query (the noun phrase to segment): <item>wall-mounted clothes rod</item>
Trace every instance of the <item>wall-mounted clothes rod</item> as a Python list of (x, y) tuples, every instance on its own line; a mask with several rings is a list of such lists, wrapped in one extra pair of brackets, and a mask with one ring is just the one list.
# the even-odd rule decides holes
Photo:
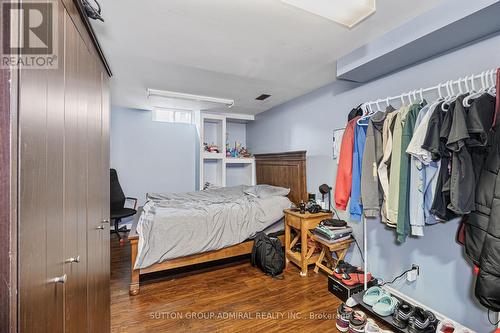
[(432, 87), (418, 89), (383, 99), (367, 102), (363, 104), (364, 108), (369, 111), (374, 111), (374, 107), (381, 112), (383, 105), (389, 106), (393, 101), (397, 101), (404, 105), (407, 102), (412, 103), (419, 99), (423, 100), (425, 96), (433, 93), (437, 97), (441, 98), (462, 93), (495, 87), (496, 81), (496, 69), (484, 71), (479, 74), (467, 76), (454, 81), (452, 80), (442, 83)]

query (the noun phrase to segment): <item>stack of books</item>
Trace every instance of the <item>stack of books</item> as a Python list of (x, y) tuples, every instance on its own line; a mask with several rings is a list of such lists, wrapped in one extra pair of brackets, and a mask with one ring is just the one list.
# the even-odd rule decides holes
[(333, 220), (325, 220), (320, 222), (320, 223), (313, 231), (314, 234), (323, 240), (329, 243), (334, 243), (343, 241), (351, 238), (351, 235), (353, 231), (351, 227), (349, 227), (345, 221)]

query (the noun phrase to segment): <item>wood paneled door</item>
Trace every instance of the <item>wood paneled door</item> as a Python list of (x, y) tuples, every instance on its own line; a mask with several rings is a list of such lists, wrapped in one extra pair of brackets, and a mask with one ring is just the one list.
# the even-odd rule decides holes
[(18, 197), (17, 208), (18, 252), (16, 265), (18, 270), (17, 301), (18, 312), (13, 312), (14, 324), (5, 330), (0, 326), (0, 331), (39, 332), (88, 332), (105, 333), (110, 331), (109, 247), (109, 71), (92, 31), (77, 2), (53, 0), (57, 5), (58, 39), (58, 69), (21, 68), (17, 71), (18, 79), (17, 134), (14, 138), (18, 148)]

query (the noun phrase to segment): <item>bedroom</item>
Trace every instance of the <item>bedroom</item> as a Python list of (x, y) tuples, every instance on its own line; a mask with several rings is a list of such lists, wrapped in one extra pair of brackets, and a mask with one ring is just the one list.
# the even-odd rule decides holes
[(495, 185), (498, 170), (495, 128), (499, 85), (500, 1), (431, 0), (421, 1), (371, 0), (148, 1), (74, 0), (2, 1), (0, 88), (1, 129), (0, 210), (2, 215), (0, 251), (1, 301), (0, 332), (246, 332), (250, 331), (451, 332), (494, 332), (500, 325), (500, 279)]

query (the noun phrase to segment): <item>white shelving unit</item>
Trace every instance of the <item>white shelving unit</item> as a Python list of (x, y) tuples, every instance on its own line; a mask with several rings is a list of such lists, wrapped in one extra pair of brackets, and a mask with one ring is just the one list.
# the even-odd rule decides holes
[[(233, 186), (242, 184), (249, 185), (256, 185), (255, 162), (254, 157), (248, 158), (235, 158), (226, 156), (226, 141), (232, 146), (235, 141), (240, 142), (246, 148), (246, 124), (250, 121), (254, 120), (254, 116), (250, 115), (228, 114), (221, 114), (201, 113), (199, 128), (200, 130), (200, 176), (199, 183), (200, 189), (203, 189), (206, 182), (219, 186)], [(203, 143), (214, 144), (220, 149), (220, 153), (209, 153), (204, 150)]]

